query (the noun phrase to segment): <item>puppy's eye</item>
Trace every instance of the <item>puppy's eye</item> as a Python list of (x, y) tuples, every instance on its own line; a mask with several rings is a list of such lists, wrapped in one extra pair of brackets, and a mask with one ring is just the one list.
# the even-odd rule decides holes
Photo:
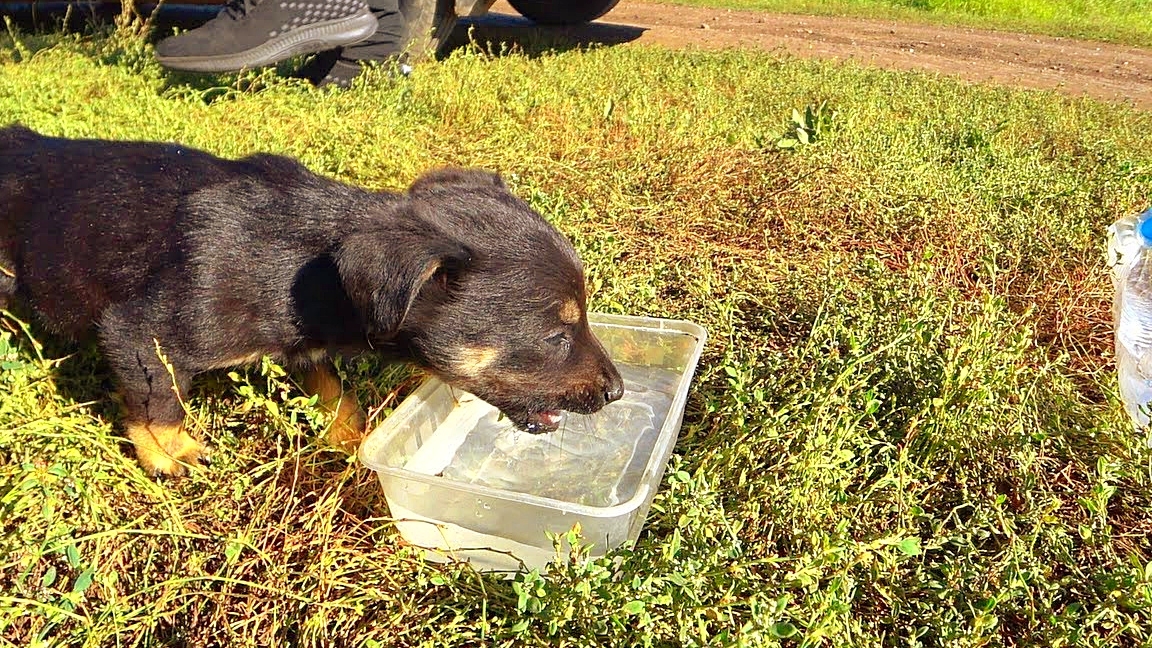
[(432, 276), (431, 281), (441, 290), (447, 292), (458, 290), (461, 285), (461, 273), (459, 269), (454, 267), (440, 267)]
[(553, 334), (545, 338), (545, 342), (554, 347), (565, 352), (569, 350), (571, 346), (571, 340), (567, 332), (562, 331)]

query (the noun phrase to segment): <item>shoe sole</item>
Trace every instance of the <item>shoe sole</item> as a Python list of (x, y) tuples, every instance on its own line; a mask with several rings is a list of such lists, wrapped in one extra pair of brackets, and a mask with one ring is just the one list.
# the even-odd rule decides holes
[(157, 55), (156, 59), (163, 66), (174, 69), (201, 72), (228, 72), (271, 65), (294, 56), (337, 48), (361, 42), (374, 34), (377, 28), (377, 18), (368, 10), (354, 16), (317, 23), (289, 32), (246, 51), (228, 55), (185, 57), (165, 57)]

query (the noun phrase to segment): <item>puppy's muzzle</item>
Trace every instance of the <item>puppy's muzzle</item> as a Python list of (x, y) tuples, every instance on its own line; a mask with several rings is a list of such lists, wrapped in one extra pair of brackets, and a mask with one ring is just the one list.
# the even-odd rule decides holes
[(624, 394), (624, 383), (619, 373), (613, 367), (607, 376), (605, 382), (606, 386), (603, 392), (603, 397), (604, 401), (601, 406), (620, 400)]
[(584, 413), (594, 413), (606, 405), (619, 400), (623, 397), (625, 389), (623, 381), (615, 367), (609, 366), (602, 374), (598, 385), (588, 392), (588, 397), (585, 403)]

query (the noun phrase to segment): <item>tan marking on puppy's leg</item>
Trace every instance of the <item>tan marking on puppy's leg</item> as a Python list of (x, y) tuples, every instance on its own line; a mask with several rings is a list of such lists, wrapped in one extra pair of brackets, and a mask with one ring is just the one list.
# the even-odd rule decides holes
[(216, 369), (224, 369), (236, 367), (247, 366), (259, 364), (265, 354), (260, 351), (221, 360), (220, 362), (213, 364), (211, 368)]
[(149, 474), (176, 476), (184, 474), (188, 467), (198, 466), (205, 450), (205, 446), (189, 435), (182, 424), (160, 424), (128, 423), (127, 428), (127, 436), (134, 445), (138, 461)]
[(583, 312), (579, 304), (576, 300), (570, 299), (561, 304), (559, 314), (561, 321), (567, 324), (574, 324), (580, 321)]
[(334, 445), (350, 453), (356, 452), (364, 435), (366, 420), (366, 415), (360, 407), (354, 394), (343, 390), (340, 379), (329, 364), (324, 363), (312, 366), (305, 375), (303, 387), (308, 394), (318, 396), (319, 405), (336, 414), (328, 431), (327, 440)]
[(491, 347), (465, 347), (456, 352), (453, 364), (453, 368), (457, 374), (467, 377), (475, 377), (480, 375), (494, 364), (499, 357), (500, 353), (498, 349)]

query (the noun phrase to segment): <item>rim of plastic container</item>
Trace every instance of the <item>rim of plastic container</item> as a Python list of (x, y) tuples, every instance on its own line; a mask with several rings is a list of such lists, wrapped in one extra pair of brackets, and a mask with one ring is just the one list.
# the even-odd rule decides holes
[[(688, 393), (707, 339), (707, 330), (693, 322), (685, 320), (599, 313), (588, 313), (589, 321), (594, 324), (679, 333), (695, 338), (696, 344), (686, 360), (668, 415), (662, 425), (642, 474), (641, 481), (632, 497), (615, 505), (602, 507), (592, 506), (536, 495), (466, 483), (375, 463), (366, 456), (366, 450), (392, 439), (399, 431), (396, 426), (386, 429), (388, 419), (404, 418), (429, 394), (443, 387), (460, 392), (435, 377), (429, 377), (400, 404), (385, 421), (371, 432), (360, 445), (357, 454), (360, 463), (377, 473), (385, 473), (401, 478), (434, 486), (507, 500), (514, 499), (523, 502), (591, 517), (611, 518), (635, 510), (646, 500), (653, 488), (644, 478), (662, 469), (671, 448), (678, 437)], [(369, 443), (380, 432), (379, 441)], [(680, 415), (672, 416), (679, 409)], [(674, 423), (677, 429), (670, 429)]]

